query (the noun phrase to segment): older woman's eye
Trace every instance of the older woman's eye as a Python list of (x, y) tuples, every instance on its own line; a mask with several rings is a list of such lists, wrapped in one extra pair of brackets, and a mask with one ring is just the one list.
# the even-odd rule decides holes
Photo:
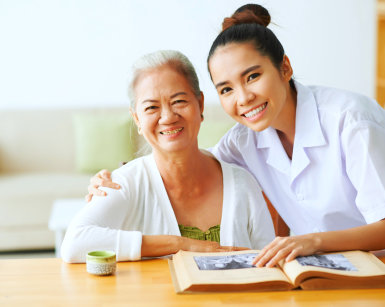
[(260, 75), (260, 73), (254, 73), (250, 75), (249, 75), (247, 79), (247, 81), (248, 81), (258, 78)]
[(145, 112), (146, 111), (154, 110), (158, 108), (157, 106), (149, 106), (145, 108)]
[(183, 103), (187, 101), (185, 100), (179, 99), (181, 100), (176, 100), (172, 102), (172, 104), (181, 103)]
[(231, 88), (230, 87), (226, 87), (222, 89), (221, 88), (220, 94), (225, 94), (229, 92), (230, 90), (231, 92)]

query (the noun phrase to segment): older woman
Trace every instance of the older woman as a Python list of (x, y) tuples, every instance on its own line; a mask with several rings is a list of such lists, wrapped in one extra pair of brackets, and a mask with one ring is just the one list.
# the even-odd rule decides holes
[(131, 112), (139, 131), (152, 148), (152, 154), (134, 160), (113, 172), (112, 179), (121, 186), (120, 190), (109, 189), (107, 197), (95, 197), (73, 221), (68, 230), (62, 246), (62, 258), (68, 262), (84, 262), (87, 252), (96, 249), (115, 249), (118, 261), (137, 260), (146, 256), (160, 256), (174, 253), (181, 249), (195, 251), (224, 251), (242, 248), (261, 248), (274, 238), (273, 226), (260, 189), (253, 177), (245, 170), (218, 160), (208, 152), (199, 150), (197, 137), (203, 116), (203, 97), (195, 71), (188, 59), (177, 51), (160, 51), (143, 57), (135, 64), (130, 93), (132, 104)]

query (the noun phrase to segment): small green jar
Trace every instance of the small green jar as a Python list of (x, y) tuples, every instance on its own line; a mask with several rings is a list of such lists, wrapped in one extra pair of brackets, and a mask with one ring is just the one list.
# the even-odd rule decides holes
[(110, 275), (115, 273), (116, 269), (116, 256), (115, 252), (111, 251), (92, 251), (87, 254), (86, 261), (87, 272), (94, 275)]

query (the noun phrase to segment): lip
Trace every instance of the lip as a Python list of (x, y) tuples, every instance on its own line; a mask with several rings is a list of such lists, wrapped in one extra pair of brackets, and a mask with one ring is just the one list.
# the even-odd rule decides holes
[[(241, 116), (247, 120), (250, 121), (254, 121), (257, 119), (258, 119), (263, 116), (263, 115), (266, 111), (268, 105), (268, 101), (265, 102), (260, 104), (244, 112), (239, 116)], [(265, 108), (260, 111), (254, 115), (250, 117), (246, 117), (245, 113), (246, 114), (264, 106), (265, 104)]]

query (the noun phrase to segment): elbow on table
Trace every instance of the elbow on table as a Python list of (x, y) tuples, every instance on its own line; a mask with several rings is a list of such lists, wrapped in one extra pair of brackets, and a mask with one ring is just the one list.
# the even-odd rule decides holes
[(73, 234), (67, 233), (62, 243), (61, 248), (61, 257), (64, 262), (71, 263), (84, 263), (86, 259), (84, 252), (83, 254), (84, 246), (84, 241), (82, 245), (81, 240), (77, 239)]

